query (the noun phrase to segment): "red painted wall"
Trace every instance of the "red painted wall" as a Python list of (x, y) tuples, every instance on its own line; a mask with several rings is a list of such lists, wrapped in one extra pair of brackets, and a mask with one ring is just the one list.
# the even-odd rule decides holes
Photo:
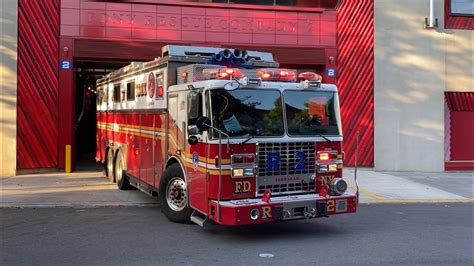
[(58, 77), (59, 23), (59, 0), (40, 0), (36, 1), (20, 0), (18, 12), (18, 100), (17, 111), (18, 115), (17, 122), (17, 169), (43, 168), (55, 168), (58, 164)]
[(355, 161), (356, 140), (359, 134), (358, 163), (359, 166), (374, 166), (374, 65), (374, 5), (373, 0), (350, 1), (346, 0), (341, 3), (338, 9), (337, 38), (337, 46), (338, 50), (337, 63), (337, 84), (339, 88), (341, 96), (341, 109), (344, 138), (344, 150), (346, 154), (345, 165), (354, 165)]
[(149, 1), (150, 4), (138, 4), (94, 2), (82, 0), (70, 0), (62, 2), (61, 11), (61, 35), (74, 37), (131, 40), (151, 40), (172, 43), (186, 43), (195, 45), (204, 44), (208, 45), (237, 44), (250, 45), (302, 47), (334, 47), (336, 43), (336, 12), (317, 8), (268, 7), (262, 6), (192, 3), (177, 2), (173, 4), (159, 5), (154, 1)]
[(474, 112), (467, 112), (457, 111), (451, 113), (451, 153), (451, 160), (456, 161), (474, 161)]

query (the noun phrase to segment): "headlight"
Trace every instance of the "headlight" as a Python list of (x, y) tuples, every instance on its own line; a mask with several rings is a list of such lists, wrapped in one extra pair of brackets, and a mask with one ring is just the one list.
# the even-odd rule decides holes
[(232, 155), (231, 156), (231, 175), (233, 178), (248, 177), (254, 177), (256, 174), (255, 155), (253, 154), (234, 154)]
[(318, 172), (336, 172), (337, 170), (337, 164), (319, 164), (317, 170), (318, 168)]
[(244, 168), (232, 168), (231, 174), (232, 172), (232, 177), (251, 177), (255, 176), (255, 171), (253, 167), (248, 167)]

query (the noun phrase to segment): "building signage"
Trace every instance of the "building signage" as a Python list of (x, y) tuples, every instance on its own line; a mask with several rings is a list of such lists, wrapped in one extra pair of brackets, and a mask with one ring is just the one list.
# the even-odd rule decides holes
[(326, 71), (326, 76), (331, 77), (335, 77), (336, 75), (336, 69), (334, 68), (327, 68)]
[(71, 70), (72, 68), (72, 62), (68, 60), (64, 60), (60, 61), (60, 68), (66, 70)]
[[(308, 46), (329, 45), (336, 45), (336, 12), (315, 13), (299, 12), (268, 11), (241, 9), (228, 10), (220, 8), (191, 8), (174, 6), (156, 5), (160, 8), (143, 10), (137, 7), (136, 11), (124, 11), (126, 6), (121, 10), (103, 10), (83, 9), (79, 10), (81, 18), (78, 22), (78, 33), (71, 33), (86, 37), (143, 39), (195, 41), (230, 42), (237, 42), (263, 44), (287, 44)], [(71, 28), (71, 24), (66, 25)]]

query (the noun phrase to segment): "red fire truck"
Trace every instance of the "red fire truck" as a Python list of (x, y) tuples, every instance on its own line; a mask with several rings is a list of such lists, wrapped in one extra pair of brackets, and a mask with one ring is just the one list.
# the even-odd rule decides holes
[(159, 197), (162, 203), (162, 211), (171, 221), (187, 223), (191, 221), (201, 225), (209, 221), (225, 225), (241, 225), (321, 217), (356, 212), (357, 194), (346, 192), (347, 184), (343, 179), (343, 160), (341, 124), (337, 86), (321, 83), (321, 76), (311, 72), (298, 73), (294, 70), (280, 68), (271, 53), (233, 49), (170, 45), (163, 48), (161, 57), (146, 63), (134, 62), (105, 76), (97, 82), (97, 161), (103, 163), (107, 177), (121, 189), (137, 188), (150, 195)]

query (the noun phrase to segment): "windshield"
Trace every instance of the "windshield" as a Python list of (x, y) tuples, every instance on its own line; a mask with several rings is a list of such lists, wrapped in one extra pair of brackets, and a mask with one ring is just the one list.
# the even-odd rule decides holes
[(285, 91), (284, 94), (286, 115), (289, 135), (313, 135), (317, 134), (328, 135), (339, 135), (341, 134), (339, 119), (339, 104), (337, 96), (335, 92), (315, 91)]
[[(254, 135), (263, 136), (282, 136), (284, 132), (282, 107), (281, 96), (280, 92), (276, 90), (263, 90), (241, 89), (240, 88), (232, 91), (228, 91), (224, 89), (219, 89), (210, 91), (211, 103), (211, 114), (213, 126), (224, 132), (232, 137), (241, 137)], [(214, 131), (212, 136), (217, 137), (218, 133)]]

